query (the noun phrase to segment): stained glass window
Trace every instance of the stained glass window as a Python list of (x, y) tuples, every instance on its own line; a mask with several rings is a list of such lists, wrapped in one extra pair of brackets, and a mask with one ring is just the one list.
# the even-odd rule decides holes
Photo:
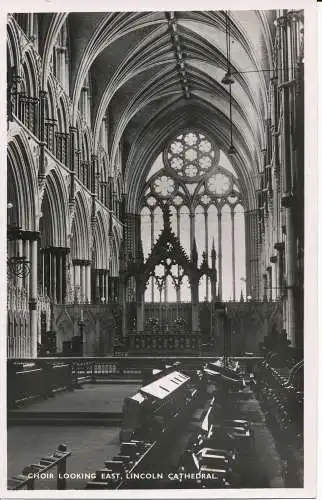
[[(142, 222), (141, 226), (144, 255), (151, 253), (151, 241), (155, 244), (163, 228), (162, 206), (169, 204), (171, 226), (186, 253), (190, 255), (192, 242), (196, 240), (198, 255), (198, 265), (202, 260), (202, 255), (206, 250), (209, 264), (213, 242), (217, 255), (217, 285), (223, 300), (239, 300), (241, 290), (245, 297), (245, 243), (235, 245), (232, 251), (234, 237), (232, 232), (238, 233), (238, 242), (245, 241), (244, 215), (243, 200), (236, 172), (228, 157), (218, 148), (215, 141), (202, 131), (194, 130), (186, 130), (171, 139), (162, 153), (157, 157), (148, 174), (142, 198)], [(161, 278), (150, 280), (147, 286), (146, 300), (158, 300), (159, 294), (158, 287), (162, 289), (162, 301), (175, 301), (178, 296), (175, 289), (175, 280), (168, 278), (161, 284)], [(210, 283), (204, 278), (200, 283), (199, 300), (210, 299)], [(190, 292), (186, 277), (181, 283), (179, 294), (181, 302), (190, 300)], [(235, 224), (231, 223), (234, 216)]]

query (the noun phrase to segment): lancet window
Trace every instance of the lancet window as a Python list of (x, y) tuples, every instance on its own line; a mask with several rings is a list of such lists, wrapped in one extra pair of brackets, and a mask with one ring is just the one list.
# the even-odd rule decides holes
[[(219, 297), (224, 300), (239, 300), (241, 296), (245, 296), (245, 244), (244, 205), (237, 176), (228, 158), (205, 133), (195, 130), (185, 130), (170, 141), (163, 152), (157, 157), (148, 174), (141, 206), (141, 232), (144, 256), (147, 258), (163, 228), (163, 220), (162, 205), (168, 204), (171, 216), (171, 227), (189, 257), (195, 241), (198, 253), (198, 264), (201, 264), (204, 252), (210, 265), (212, 245), (214, 245), (217, 255), (217, 287)], [(163, 301), (190, 301), (190, 289), (184, 279), (178, 287), (167, 277), (164, 283), (161, 296)], [(199, 301), (211, 299), (210, 281), (204, 276), (199, 283)], [(145, 301), (158, 301), (159, 294), (158, 285), (151, 277), (147, 286)], [(160, 277), (163, 270), (159, 270)]]

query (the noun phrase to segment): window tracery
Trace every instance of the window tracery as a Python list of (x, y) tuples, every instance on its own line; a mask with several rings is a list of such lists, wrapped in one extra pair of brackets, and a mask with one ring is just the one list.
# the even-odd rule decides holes
[[(239, 296), (244, 284), (240, 278), (245, 275), (244, 244), (236, 246), (234, 235), (236, 224), (244, 225), (244, 209), (237, 176), (227, 157), (219, 150), (214, 141), (201, 131), (187, 130), (177, 135), (166, 147), (161, 157), (159, 156), (148, 174), (141, 207), (141, 227), (143, 246), (145, 257), (149, 255), (163, 227), (162, 216), (162, 206), (169, 205), (173, 230), (187, 254), (191, 253), (194, 240), (197, 245), (199, 264), (205, 251), (209, 264), (211, 250), (213, 242), (218, 258), (218, 290), (223, 299), (234, 300)], [(202, 282), (200, 286), (200, 300), (210, 299), (210, 284)], [(190, 301), (190, 292), (181, 288), (180, 294), (166, 294), (162, 296), (181, 296), (181, 300)], [(157, 290), (148, 290), (146, 298), (155, 296)], [(150, 281), (147, 288), (157, 286), (155, 279)], [(244, 239), (243, 228), (237, 227), (239, 234)], [(236, 210), (240, 216), (232, 223)], [(225, 255), (225, 264), (223, 273), (223, 251)], [(166, 286), (176, 286), (168, 280)], [(222, 236), (229, 231), (229, 237)], [(223, 279), (227, 285), (223, 287)], [(238, 261), (238, 269), (235, 268)], [(162, 270), (166, 275), (166, 269)]]

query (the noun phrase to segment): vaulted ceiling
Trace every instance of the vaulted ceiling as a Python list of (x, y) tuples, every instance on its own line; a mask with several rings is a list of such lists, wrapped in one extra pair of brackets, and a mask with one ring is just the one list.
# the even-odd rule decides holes
[[(122, 146), (126, 181), (134, 201), (139, 196), (146, 173), (167, 140), (180, 129), (193, 126), (201, 128), (216, 140), (220, 148), (227, 153), (230, 143), (230, 124), (229, 87), (221, 82), (227, 70), (226, 45), (226, 16), (224, 11), (188, 12), (74, 13), (68, 15), (71, 66), (70, 93), (73, 103), (73, 119), (75, 123), (80, 95), (85, 78), (89, 75), (92, 88), (92, 124), (95, 148), (98, 144), (101, 121), (106, 114), (108, 119), (110, 160), (114, 162), (118, 148)], [(231, 23), (231, 65), (235, 82), (232, 86), (232, 115), (234, 144), (238, 153), (231, 159), (244, 187), (250, 191), (249, 205), (253, 205), (258, 173), (265, 143), (265, 121), (267, 109), (267, 92), (272, 64), (272, 39), (274, 35), (274, 11), (229, 11)], [(47, 50), (55, 33), (66, 19), (67, 14), (46, 15), (48, 35), (47, 40)]]

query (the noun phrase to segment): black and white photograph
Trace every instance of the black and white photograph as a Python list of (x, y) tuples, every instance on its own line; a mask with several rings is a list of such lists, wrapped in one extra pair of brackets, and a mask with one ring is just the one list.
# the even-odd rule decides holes
[(270, 497), (291, 490), (298, 498), (305, 486), (304, 433), (304, 352), (311, 337), (306, 325), (305, 292), (314, 290), (314, 276), (304, 284), (305, 261), (315, 256), (307, 252), (307, 188), (305, 100), (307, 50), (305, 45), (307, 25), (305, 3), (302, 8), (246, 10), (240, 1), (240, 10), (198, 10), (164, 10), (37, 12), (31, 10), (6, 14), (7, 83), (6, 150), (7, 278), (6, 397), (6, 451), (8, 499), (18, 495), (36, 498), (47, 490), (59, 499), (75, 490), (88, 498), (99, 490), (105, 496), (174, 491), (190, 498), (210, 494), (212, 498), (247, 490), (249, 499), (265, 489)]

